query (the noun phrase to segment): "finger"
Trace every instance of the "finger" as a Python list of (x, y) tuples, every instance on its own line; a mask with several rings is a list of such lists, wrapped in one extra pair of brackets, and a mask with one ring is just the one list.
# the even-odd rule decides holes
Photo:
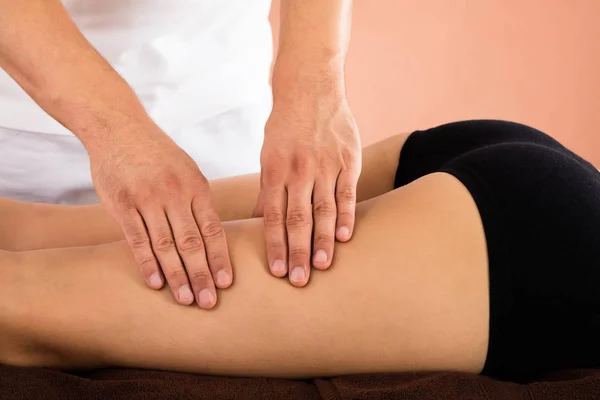
[(195, 221), (200, 230), (206, 249), (206, 258), (208, 262), (208, 266), (214, 281), (218, 287), (224, 289), (230, 286), (233, 281), (233, 271), (229, 254), (225, 232), (222, 226), (221, 222), (213, 208), (209, 198), (203, 197), (196, 197), (192, 204), (192, 209)]
[[(205, 309), (209, 309), (215, 306), (217, 300), (217, 296), (213, 281), (213, 277), (209, 269), (204, 242), (192, 212), (191, 204), (188, 205), (180, 204), (176, 207), (171, 207), (167, 209), (167, 213), (170, 224), (172, 228), (176, 247), (185, 267), (198, 306)], [(228, 282), (223, 286), (227, 286), (232, 282), (227, 278)]]
[(164, 279), (160, 269), (159, 263), (154, 254), (147, 230), (143, 220), (137, 209), (133, 209), (127, 213), (121, 222), (122, 228), (126, 239), (132, 251), (135, 260), (141, 271), (143, 278), (151, 289), (161, 289), (164, 285)]
[(307, 284), (309, 278), (310, 270), (311, 239), (312, 233), (312, 213), (311, 200), (313, 188), (313, 184), (297, 184), (288, 188), (288, 199), (286, 223), (289, 251), (289, 280), (295, 286), (301, 287)]
[(160, 264), (162, 271), (177, 302), (184, 305), (189, 305), (195, 300), (189, 284), (186, 271), (180, 258), (176, 248), (171, 227), (164, 210), (156, 205), (152, 205), (140, 210), (148, 229), (153, 251)]
[(323, 179), (316, 180), (313, 196), (313, 218), (314, 222), (313, 251), (312, 264), (319, 269), (327, 269), (331, 264), (334, 251), (335, 233), (337, 212), (335, 196), (335, 190), (331, 180)]
[(263, 219), (264, 223), (264, 231), (267, 255), (267, 261), (272, 275), (279, 277), (283, 277), (288, 273), (287, 262), (287, 239), (285, 218), (287, 207), (287, 194), (284, 186), (275, 186), (271, 187), (266, 187), (264, 193)]
[(343, 168), (338, 177), (336, 187), (336, 200), (337, 210), (336, 233), (337, 240), (344, 242), (348, 241), (351, 237), (354, 229), (356, 202), (356, 191), (358, 180), (358, 174), (351, 169)]

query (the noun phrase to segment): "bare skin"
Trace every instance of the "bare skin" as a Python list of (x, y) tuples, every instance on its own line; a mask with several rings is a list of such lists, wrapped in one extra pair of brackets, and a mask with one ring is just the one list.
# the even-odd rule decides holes
[[(213, 312), (178, 306), (167, 291), (152, 292), (140, 281), (136, 264), (126, 244), (121, 241), (97, 246), (0, 253), (0, 362), (18, 365), (39, 365), (62, 368), (110, 366), (124, 366), (231, 375), (287, 377), (304, 377), (369, 372), (390, 372), (412, 370), (449, 370), (479, 372), (484, 365), (488, 342), (489, 300), (486, 243), (478, 210), (465, 186), (448, 174), (432, 174), (402, 188), (391, 191), (396, 160), (405, 138), (397, 137), (365, 151), (363, 178), (374, 185), (359, 184), (359, 195), (366, 200), (358, 204), (355, 234), (351, 242), (338, 245), (332, 269), (314, 275), (308, 287), (299, 290), (269, 274), (261, 219), (226, 222), (225, 226), (236, 276), (233, 286), (220, 294), (220, 303)], [(35, 233), (22, 230), (20, 248), (48, 247), (68, 242), (53, 238), (45, 243)], [(53, 222), (64, 225), (65, 235), (90, 243), (110, 236), (85, 235), (63, 219), (55, 218)], [(254, 193), (236, 193), (241, 205), (246, 194), (251, 206)], [(92, 223), (99, 223), (101, 211), (89, 218)], [(10, 232), (15, 218), (1, 228)], [(7, 207), (1, 207), (0, 214), (5, 222)], [(57, 227), (45, 227), (63, 235)]]
[(352, 8), (352, 0), (282, 0), (280, 14), (281, 28), (277, 55), (273, 69), (273, 108), (265, 127), (265, 135), (261, 155), (261, 189), (254, 215), (264, 217), (265, 235), (268, 263), (274, 276), (283, 276), (287, 273), (291, 284), (301, 287), (308, 282), (312, 265), (319, 269), (326, 269), (332, 264), (335, 240), (346, 242), (352, 237), (357, 186), (361, 168), (361, 148), (359, 131), (346, 98), (344, 65), (350, 39)]
[[(80, 206), (65, 206), (29, 203), (0, 198), (0, 214), (4, 220), (0, 228), (0, 249), (15, 251), (49, 248), (82, 246), (106, 243), (125, 239), (121, 228), (109, 215), (102, 205)], [(398, 154), (408, 134), (400, 134), (375, 144), (364, 149), (362, 162), (364, 166), (358, 185), (357, 198), (359, 202), (381, 195), (393, 189), (394, 176), (398, 161)], [(259, 174), (251, 174), (210, 182), (215, 211), (223, 222), (251, 218), (253, 209), (260, 187)]]
[[(29, 95), (40, 107), (79, 138), (89, 154), (92, 180), (101, 201), (123, 230), (147, 285), (158, 290), (167, 282), (178, 302), (186, 306), (195, 301), (203, 308), (212, 308), (216, 302), (216, 289), (228, 288), (233, 278), (225, 237), (214, 209), (208, 182), (191, 158), (169, 138), (149, 116), (133, 90), (79, 30), (60, 0), (0, 0), (0, 65)], [(281, 28), (279, 52), (273, 71), (274, 94), (273, 98), (274, 112), (266, 129), (265, 144), (261, 157), (265, 179), (257, 213), (278, 216), (274, 219), (266, 218), (266, 235), (271, 261), (278, 260), (273, 269), (274, 275), (281, 276), (287, 273), (286, 256), (301, 275), (289, 274), (292, 284), (303, 287), (308, 281), (310, 272), (312, 223), (314, 215), (316, 236), (323, 239), (314, 245), (318, 250), (311, 262), (326, 269), (332, 261), (336, 222), (338, 240), (349, 240), (353, 229), (356, 183), (360, 170), (360, 148), (357, 128), (346, 100), (344, 78), (344, 63), (350, 37), (352, 0), (283, 0), (281, 4)], [(319, 207), (311, 214), (311, 200), (314, 196)], [(293, 93), (292, 98), (280, 94), (284, 92)], [(283, 193), (290, 193), (289, 205)], [(281, 174), (282, 179), (267, 179)], [(119, 12), (116, 2), (112, 12)]]

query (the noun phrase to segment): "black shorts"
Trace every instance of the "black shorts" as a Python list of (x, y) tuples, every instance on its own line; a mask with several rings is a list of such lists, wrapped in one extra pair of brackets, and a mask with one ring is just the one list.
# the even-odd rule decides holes
[(395, 187), (403, 186), (420, 177), (435, 172), (447, 172), (459, 179), (470, 192), (476, 203), (484, 225), (489, 259), (490, 293), (490, 331), (488, 352), (483, 374), (502, 379), (523, 380), (533, 378), (537, 373), (559, 369), (600, 367), (600, 173), (590, 164), (542, 132), (520, 124), (501, 121), (464, 121), (412, 133), (403, 147), (395, 180)]

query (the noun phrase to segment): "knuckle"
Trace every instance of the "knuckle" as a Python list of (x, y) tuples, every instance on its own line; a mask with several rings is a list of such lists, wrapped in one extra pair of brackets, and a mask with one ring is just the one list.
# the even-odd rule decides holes
[(194, 270), (189, 274), (190, 278), (194, 281), (207, 281), (208, 279), (212, 279), (212, 275), (211, 275), (210, 271), (205, 268), (201, 268), (203, 269)]
[(297, 155), (292, 156), (291, 163), (291, 169), (293, 174), (299, 177), (303, 177), (307, 175), (309, 171), (309, 166), (310, 162), (308, 157), (303, 155), (299, 155), (295, 154)]
[(280, 209), (272, 208), (264, 210), (264, 214), (263, 218), (265, 226), (270, 227), (276, 227), (283, 226), (284, 222), (284, 218), (283, 214)]
[(278, 256), (284, 254), (285, 254), (285, 247), (283, 243), (278, 241), (275, 241), (268, 244), (268, 248), (270, 253), (274, 256)]
[(124, 188), (119, 190), (118, 189), (115, 199), (116, 204), (118, 209), (126, 212), (131, 211), (136, 209), (135, 204), (129, 190), (126, 188)]
[(344, 147), (346, 148), (343, 148), (341, 153), (344, 164), (347, 167), (353, 166), (356, 162), (357, 156), (355, 150), (349, 147)]
[(321, 175), (325, 175), (326, 176), (331, 174), (331, 172), (335, 169), (339, 170), (341, 166), (342, 163), (338, 161), (336, 159), (329, 155), (324, 155), (320, 157), (319, 162), (319, 169), (321, 173)]
[(186, 189), (190, 192), (192, 199), (193, 207), (201, 210), (203, 209), (210, 208), (211, 200), (211, 189), (209, 181), (202, 175), (201, 175), (193, 180), (189, 187), (186, 184)]
[(226, 258), (225, 254), (219, 251), (213, 251), (208, 254), (208, 259), (210, 267), (214, 269), (221, 269), (225, 266)]
[(168, 272), (167, 277), (170, 283), (171, 282), (175, 282), (187, 280), (187, 275), (186, 271), (182, 268), (176, 268)]
[(175, 248), (175, 244), (174, 239), (170, 236), (165, 235), (163, 236), (159, 236), (154, 243), (153, 247), (156, 252), (161, 253), (165, 253), (170, 251), (174, 249)]
[(286, 223), (288, 227), (295, 228), (302, 228), (310, 226), (312, 222), (307, 213), (303, 209), (299, 208), (292, 208), (288, 210)]
[(308, 258), (309, 256), (307, 249), (299, 247), (295, 247), (290, 249), (290, 258), (294, 260), (304, 260)]
[(333, 235), (325, 233), (317, 233), (314, 238), (315, 244), (318, 244), (323, 245), (333, 243), (334, 239)]
[(336, 198), (338, 201), (342, 201), (355, 202), (356, 200), (356, 192), (354, 187), (350, 185), (345, 185), (343, 186), (338, 188), (337, 192), (336, 193)]
[(138, 257), (138, 264), (142, 270), (144, 270), (148, 271), (156, 269), (157, 265), (157, 261), (153, 255), (143, 255), (145, 256)]
[(271, 147), (267, 148), (264, 145), (260, 155), (260, 160), (263, 167), (280, 164), (285, 158), (284, 152), (282, 149), (275, 147)]
[(199, 173), (197, 177), (198, 186), (200, 189), (201, 190), (210, 190), (210, 185), (209, 181), (203, 174)]
[(313, 210), (315, 214), (321, 217), (332, 218), (336, 216), (337, 211), (336, 206), (334, 202), (329, 200), (319, 200), (314, 203)]
[(129, 195), (131, 199), (132, 204), (146, 205), (154, 202), (156, 198), (156, 194), (153, 188), (144, 186), (137, 189)]
[(146, 233), (138, 230), (128, 233), (128, 239), (130, 246), (133, 250), (137, 250), (146, 248), (150, 246), (150, 242), (148, 237)]
[(211, 217), (202, 223), (201, 228), (202, 236), (207, 239), (215, 239), (221, 237), (223, 234), (223, 230), (222, 226), (220, 222), (217, 218)]
[(198, 233), (194, 232), (188, 232), (190, 233), (185, 233), (176, 239), (177, 247), (180, 252), (189, 253), (195, 253), (200, 252), (204, 250), (204, 245), (201, 237)]
[(277, 163), (277, 164), (269, 162), (265, 166), (263, 170), (263, 180), (266, 184), (271, 185), (277, 184), (283, 181), (283, 170), (281, 167), (281, 163)]
[(338, 219), (341, 220), (350, 221), (354, 218), (354, 214), (353, 210), (349, 209), (344, 209), (346, 210), (340, 210), (338, 213)]
[(172, 172), (167, 172), (163, 179), (163, 185), (171, 192), (176, 191), (174, 192), (179, 192), (181, 189), (181, 182), (179, 178), (176, 174)]

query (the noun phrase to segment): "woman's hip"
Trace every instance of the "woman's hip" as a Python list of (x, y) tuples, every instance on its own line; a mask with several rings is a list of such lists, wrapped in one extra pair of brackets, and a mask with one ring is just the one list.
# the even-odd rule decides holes
[(408, 138), (402, 151), (395, 184), (399, 186), (432, 172), (445, 172), (455, 176), (468, 190), (476, 203), (484, 228), (487, 246), (490, 281), (490, 329), (489, 346), (484, 373), (502, 378), (521, 379), (542, 370), (576, 367), (600, 366), (600, 352), (594, 352), (594, 338), (600, 334), (600, 321), (597, 317), (600, 303), (596, 288), (600, 278), (600, 269), (596, 266), (600, 257), (600, 247), (597, 239), (600, 235), (600, 173), (591, 165), (548, 136), (532, 128), (505, 121), (464, 121), (414, 133)]

